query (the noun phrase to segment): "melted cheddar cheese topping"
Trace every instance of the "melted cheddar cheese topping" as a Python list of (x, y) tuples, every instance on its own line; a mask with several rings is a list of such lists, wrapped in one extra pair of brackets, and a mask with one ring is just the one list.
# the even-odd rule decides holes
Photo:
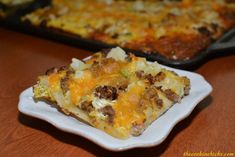
[(91, 58), (84, 62), (74, 58), (73, 61), (69, 68), (60, 70), (54, 71), (46, 76), (40, 77), (38, 83), (34, 88), (35, 98), (45, 98), (57, 102), (63, 112), (74, 115), (88, 122), (92, 125), (118, 138), (126, 138), (132, 135), (136, 136), (142, 133), (146, 126), (150, 124), (159, 116), (172, 105), (182, 98), (186, 92), (185, 90), (189, 85), (188, 79), (179, 76), (174, 73), (161, 68), (159, 64), (156, 62), (149, 64), (145, 59), (137, 57), (131, 54), (127, 55), (119, 48), (114, 48), (106, 56), (99, 53), (95, 54)]
[(115, 127), (125, 127), (123, 126), (132, 127), (129, 125), (135, 122), (142, 123), (145, 121), (146, 117), (143, 112), (142, 113), (139, 109), (139, 101), (141, 97), (141, 96), (145, 89), (145, 85), (138, 83), (134, 83), (133, 85), (132, 83), (126, 93), (121, 93), (117, 101), (113, 106), (115, 111), (117, 111), (116, 114), (115, 123)]

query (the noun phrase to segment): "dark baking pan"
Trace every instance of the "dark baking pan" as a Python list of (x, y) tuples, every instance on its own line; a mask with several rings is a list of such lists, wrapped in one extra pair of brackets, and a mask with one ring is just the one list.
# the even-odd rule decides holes
[[(115, 47), (117, 45), (110, 45), (97, 41), (82, 38), (77, 35), (70, 34), (62, 31), (53, 29), (47, 28), (43, 26), (37, 27), (33, 26), (29, 23), (20, 21), (20, 18), (27, 13), (28, 13), (37, 8), (42, 7), (48, 5), (50, 1), (46, 0), (39, 0), (32, 4), (28, 7), (21, 9), (19, 9), (5, 19), (3, 23), (4, 26), (23, 32), (28, 33), (45, 38), (61, 42), (69, 45), (81, 47), (93, 51), (98, 51), (102, 49)], [(235, 51), (235, 27), (226, 33), (218, 40), (211, 44), (209, 47), (192, 58), (188, 60), (170, 60), (158, 54), (146, 54), (138, 51), (127, 49), (126, 50), (133, 53), (138, 56), (145, 57), (151, 61), (158, 61), (159, 63), (173, 67), (184, 69), (189, 69), (200, 65), (204, 62), (216, 55), (219, 54), (223, 55), (228, 53), (232, 54), (231, 51)]]
[(6, 5), (0, 2), (0, 10), (2, 10), (6, 15), (6, 19), (11, 18), (13, 17), (11, 16), (20, 17), (21, 15), (25, 15), (23, 14), (28, 13), (40, 7), (44, 7), (45, 6), (50, 5), (50, 1), (48, 0), (33, 0), (35, 1), (28, 2), (22, 3), (24, 4), (10, 5)]
[(31, 12), (38, 8), (43, 7), (50, 5), (50, 0), (34, 0), (34, 1), (16, 5), (8, 5), (10, 6), (5, 5), (0, 2), (0, 12), (1, 10), (4, 14), (4, 16), (0, 17), (0, 26), (7, 26), (7, 28), (12, 28), (17, 30), (19, 26), (20, 27), (21, 27), (21, 23), (20, 18), (26, 14)]
[(228, 30), (223, 36), (222, 36), (217, 40), (210, 45), (204, 50), (200, 52), (196, 55), (190, 59), (186, 60), (171, 60), (166, 58), (162, 56), (151, 54), (146, 57), (150, 60), (156, 60), (166, 65), (183, 69), (194, 67), (195, 67), (201, 64), (209, 59), (214, 57), (217, 56), (230, 55), (235, 54), (235, 28)]
[[(216, 55), (221, 55), (230, 53), (232, 55), (231, 51), (235, 51), (235, 28), (229, 31), (223, 35), (220, 39), (216, 41), (212, 44), (205, 50), (199, 53), (195, 56), (192, 58), (188, 60), (170, 60), (158, 54), (146, 54), (138, 51), (127, 49), (126, 50), (133, 53), (138, 56), (145, 57), (149, 60), (152, 61), (157, 61), (162, 64), (178, 68), (185, 69), (197, 66)], [(16, 29), (19, 29), (24, 32), (49, 39), (57, 41), (74, 46), (76, 46), (84, 48), (93, 51), (98, 51), (105, 48), (111, 48), (117, 46), (115, 45), (110, 45), (97, 41), (86, 39), (84, 39), (76, 35), (71, 34), (63, 32), (58, 30), (50, 29), (43, 27), (36, 27), (32, 26), (29, 24), (22, 24), (22, 23), (18, 25), (13, 25), (19, 27)]]

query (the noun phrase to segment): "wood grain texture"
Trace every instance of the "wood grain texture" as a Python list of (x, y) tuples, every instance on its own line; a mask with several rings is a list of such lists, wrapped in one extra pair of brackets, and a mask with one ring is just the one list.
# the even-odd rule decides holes
[(139, 157), (146, 156), (150, 157), (165, 156), (183, 156), (183, 153), (187, 151), (192, 152), (209, 151), (231, 152), (235, 153), (235, 95), (235, 55), (216, 58), (207, 62), (195, 71), (201, 74), (210, 82), (214, 89), (211, 95), (202, 101), (195, 109), (189, 117), (177, 124), (164, 142), (158, 146), (150, 148), (140, 148), (122, 152), (111, 152), (104, 149), (81, 137), (60, 131), (46, 122), (22, 114), (18, 112), (17, 108), (20, 92), (35, 83), (37, 76), (44, 73), (47, 68), (69, 64), (72, 57), (76, 57), (81, 59), (91, 54), (90, 52), (58, 43), (7, 30), (0, 28), (0, 123), (0, 156), (21, 156), (25, 157), (30, 156), (45, 156), (49, 157), (60, 156), (77, 156), (81, 157), (104, 156), (124, 156), (128, 157), (132, 156)]

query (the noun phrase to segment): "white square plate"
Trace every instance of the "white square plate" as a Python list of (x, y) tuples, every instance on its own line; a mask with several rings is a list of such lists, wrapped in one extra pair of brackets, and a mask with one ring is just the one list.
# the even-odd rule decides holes
[(121, 151), (133, 148), (140, 147), (148, 147), (155, 146), (159, 144), (164, 141), (174, 126), (180, 121), (185, 118), (190, 114), (197, 104), (211, 93), (212, 89), (211, 85), (200, 75), (195, 73), (175, 69), (163, 66), (167, 69), (174, 71), (182, 76), (186, 76), (190, 79), (191, 83), (191, 87), (190, 94), (182, 99), (181, 103), (177, 103), (150, 125), (143, 133), (143, 134), (137, 137), (131, 137), (125, 140), (121, 140), (113, 137), (93, 127), (81, 122), (74, 118), (61, 113), (56, 109), (46, 103), (41, 101), (35, 102), (33, 96), (32, 87), (27, 89), (20, 94), (20, 98), (18, 106), (19, 111), (27, 115), (35, 117), (46, 121), (50, 123), (59, 129), (64, 131), (82, 136), (90, 140), (104, 148), (114, 151)]

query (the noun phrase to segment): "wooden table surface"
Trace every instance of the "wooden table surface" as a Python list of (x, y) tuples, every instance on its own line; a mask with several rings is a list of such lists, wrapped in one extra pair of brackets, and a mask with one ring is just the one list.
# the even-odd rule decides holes
[(121, 152), (114, 152), (108, 151), (81, 137), (61, 131), (57, 129), (48, 123), (22, 114), (18, 111), (17, 107), (19, 99), (19, 94), (25, 89), (35, 84), (37, 76), (44, 73), (47, 68), (69, 64), (72, 57), (76, 57), (81, 59), (91, 54), (91, 52), (59, 43), (7, 30), (0, 28), (0, 124), (0, 156), (25, 156), (70, 156), (84, 157), (99, 156), (113, 156), (140, 157), (144, 156), (148, 157), (167, 156), (183, 156), (184, 152), (227, 152), (231, 152), (235, 154), (235, 55), (220, 57), (212, 59), (194, 71), (204, 76), (209, 83), (213, 86), (213, 92), (196, 107), (190, 116), (176, 125), (163, 143), (158, 146), (147, 148), (139, 148)]

